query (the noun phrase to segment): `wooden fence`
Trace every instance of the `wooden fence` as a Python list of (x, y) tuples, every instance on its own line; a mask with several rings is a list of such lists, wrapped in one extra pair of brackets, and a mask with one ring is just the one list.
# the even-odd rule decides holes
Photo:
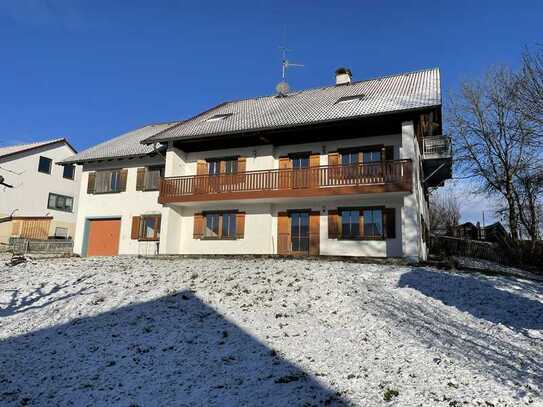
[(470, 257), (488, 260), (507, 265), (511, 264), (511, 260), (508, 254), (501, 249), (497, 244), (489, 242), (464, 239), (446, 236), (438, 236), (432, 235), (430, 241), (430, 249), (431, 253), (440, 255)]

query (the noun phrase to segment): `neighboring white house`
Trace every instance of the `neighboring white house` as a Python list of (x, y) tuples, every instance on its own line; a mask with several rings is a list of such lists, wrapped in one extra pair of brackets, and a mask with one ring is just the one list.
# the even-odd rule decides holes
[(70, 238), (74, 236), (77, 205), (77, 199), (81, 178), (81, 169), (74, 165), (57, 165), (56, 163), (76, 153), (73, 147), (63, 138), (21, 145), (17, 145), (0, 148), (0, 175), (4, 177), (5, 183), (11, 186), (0, 185), (0, 242), (5, 243), (12, 237), (23, 237), (39, 239), (56, 238)]
[(341, 69), (336, 72), (336, 84), (332, 86), (224, 103), (185, 121), (144, 127), (66, 159), (63, 164), (83, 164), (82, 186), (74, 250), (81, 255), (148, 254), (156, 250), (163, 254), (250, 254), (317, 255), (427, 258), (426, 242), (428, 219), (428, 188), (438, 186), (451, 176), (451, 156), (449, 140), (441, 135), (441, 100), (439, 70), (432, 69), (356, 82), (352, 82), (350, 70)]

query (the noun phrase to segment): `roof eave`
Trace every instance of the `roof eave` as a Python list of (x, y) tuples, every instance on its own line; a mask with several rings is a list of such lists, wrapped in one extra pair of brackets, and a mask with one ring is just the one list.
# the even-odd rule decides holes
[(440, 103), (426, 106), (399, 110), (354, 116), (344, 118), (315, 121), (307, 123), (303, 123), (292, 125), (266, 127), (225, 132), (210, 133), (191, 136), (183, 136), (172, 138), (154, 139), (159, 135), (175, 128), (177, 126), (174, 126), (141, 141), (140, 144), (149, 145), (155, 143), (166, 143), (172, 141), (202, 139), (219, 136), (226, 136), (236, 134), (242, 134), (266, 131), (281, 130), (292, 129), (314, 125), (333, 123), (339, 123), (351, 120), (373, 117), (384, 116), (409, 112), (422, 111), (443, 106), (442, 105), (440, 100)]

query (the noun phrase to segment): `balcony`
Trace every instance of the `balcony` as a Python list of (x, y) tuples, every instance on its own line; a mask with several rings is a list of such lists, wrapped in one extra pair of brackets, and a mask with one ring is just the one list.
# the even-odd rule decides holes
[(450, 137), (440, 136), (432, 136), (428, 137), (423, 137), (423, 159), (435, 159), (452, 158), (452, 145)]
[(160, 203), (173, 203), (222, 200), (278, 198), (330, 196), (352, 194), (394, 192), (410, 192), (412, 188), (412, 165), (411, 160), (397, 160), (344, 166), (322, 166), (303, 169), (279, 169), (255, 171), (234, 174), (202, 175), (161, 178), (159, 199)]
[(452, 178), (452, 145), (450, 137), (440, 136), (430, 136), (423, 138), (422, 146), (423, 166), (425, 181), (426, 185), (430, 187), (442, 186), (445, 180)]

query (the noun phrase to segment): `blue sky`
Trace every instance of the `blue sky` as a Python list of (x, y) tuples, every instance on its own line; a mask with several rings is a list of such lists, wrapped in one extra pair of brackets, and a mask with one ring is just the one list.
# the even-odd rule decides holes
[(436, 66), (441, 68), (444, 94), (456, 87), (460, 80), (478, 77), (492, 64), (517, 65), (522, 48), (542, 41), (543, 2), (539, 1), (270, 1), (189, 2), (169, 0), (0, 0), (0, 111), (3, 119), (0, 129), (0, 145), (67, 136), (77, 149), (83, 149), (146, 123), (183, 119), (223, 101), (272, 93), (280, 77), (280, 54), (278, 46), (286, 43), (292, 50), (289, 59), (306, 65), (292, 70), (289, 75), (290, 85), (296, 89), (333, 84), (333, 70), (341, 65), (351, 67), (354, 80)]

